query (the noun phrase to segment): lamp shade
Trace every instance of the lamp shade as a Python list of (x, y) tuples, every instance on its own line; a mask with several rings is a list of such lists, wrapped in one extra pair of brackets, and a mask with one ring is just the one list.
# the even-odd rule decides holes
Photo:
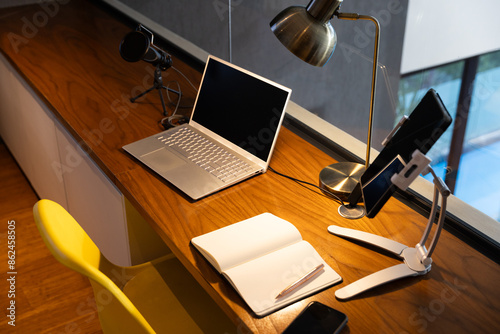
[(337, 41), (337, 37), (334, 29), (330, 21), (335, 11), (339, 6), (342, 1), (320, 0), (312, 0), (307, 7), (299, 6), (292, 6), (287, 8), (278, 14), (270, 23), (271, 29), (275, 35), (287, 49), (304, 61), (315, 66), (322, 66), (326, 64), (333, 54)]

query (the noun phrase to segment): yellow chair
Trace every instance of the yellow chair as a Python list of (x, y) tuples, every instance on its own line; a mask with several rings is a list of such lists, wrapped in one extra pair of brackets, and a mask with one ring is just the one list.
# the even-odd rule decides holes
[(36, 224), (46, 245), (57, 260), (66, 266), (88, 277), (93, 287), (100, 322), (104, 333), (218, 333), (236, 333), (236, 327), (225, 315), (176, 258), (171, 254), (150, 262), (130, 267), (117, 266), (106, 260), (92, 240), (69, 213), (61, 205), (49, 200), (40, 200), (34, 207), (34, 216)]

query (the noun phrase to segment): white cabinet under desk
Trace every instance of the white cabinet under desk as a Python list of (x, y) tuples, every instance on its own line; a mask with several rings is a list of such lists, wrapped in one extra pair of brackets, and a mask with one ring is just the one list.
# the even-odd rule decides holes
[(49, 198), (67, 207), (64, 184), (54, 168), (59, 161), (59, 153), (56, 135), (56, 122), (54, 117), (26, 83), (4, 57), (0, 54), (0, 135), (35, 190), (40, 197)]
[[(55, 200), (67, 209), (91, 237), (106, 257), (116, 264), (126, 266), (153, 259), (170, 251), (160, 238), (135, 210), (121, 193), (58, 121), (47, 107), (2, 55), (0, 56), (0, 135), (40, 198)], [(129, 233), (139, 230), (141, 234), (130, 237)]]

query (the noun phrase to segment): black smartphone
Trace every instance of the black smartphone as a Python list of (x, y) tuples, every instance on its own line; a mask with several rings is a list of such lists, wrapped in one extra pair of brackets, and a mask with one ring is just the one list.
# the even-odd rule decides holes
[(346, 324), (348, 320), (347, 316), (343, 313), (321, 303), (313, 301), (299, 314), (285, 330), (282, 334), (330, 334), (339, 333)]
[(401, 172), (405, 166), (405, 163), (399, 155), (396, 158), (374, 177), (365, 184), (363, 179), (359, 180), (362, 188), (363, 200), (367, 213), (371, 216), (373, 212), (383, 206), (396, 190), (396, 186), (392, 183), (391, 178), (394, 174)]

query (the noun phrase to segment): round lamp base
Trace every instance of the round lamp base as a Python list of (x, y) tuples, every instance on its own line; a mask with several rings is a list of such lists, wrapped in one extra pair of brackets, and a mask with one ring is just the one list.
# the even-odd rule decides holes
[(361, 164), (350, 162), (339, 162), (326, 167), (321, 171), (319, 175), (320, 187), (338, 196), (343, 200), (346, 200), (358, 183), (362, 174), (365, 172), (365, 166)]
[(338, 209), (338, 213), (343, 217), (349, 219), (357, 219), (361, 218), (365, 216), (365, 210), (363, 206), (355, 205), (357, 206), (341, 205)]

